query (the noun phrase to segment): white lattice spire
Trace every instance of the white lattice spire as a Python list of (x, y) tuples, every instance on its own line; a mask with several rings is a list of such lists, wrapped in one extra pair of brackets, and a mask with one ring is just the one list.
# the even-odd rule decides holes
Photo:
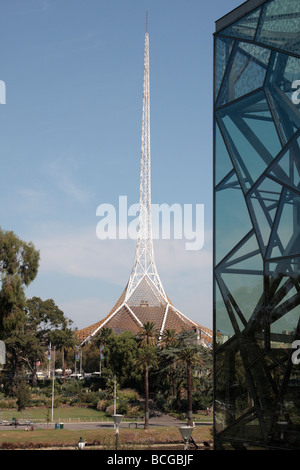
[(139, 226), (134, 265), (132, 271), (128, 284), (125, 300), (128, 300), (139, 285), (144, 288), (148, 285), (159, 299), (160, 302), (167, 302), (167, 298), (157, 272), (154, 256), (152, 234), (151, 211), (151, 168), (150, 145), (150, 84), (149, 61), (149, 48), (148, 17), (146, 23), (144, 62), (143, 99), (142, 129), (141, 150), (140, 188), (139, 205)]
[(117, 335), (125, 331), (130, 331), (135, 334), (139, 333), (147, 321), (152, 321), (161, 339), (165, 330), (172, 329), (178, 332), (183, 329), (197, 331), (198, 339), (205, 345), (210, 345), (212, 341), (212, 332), (201, 327), (184, 315), (171, 303), (166, 295), (158, 275), (154, 258), (151, 219), (151, 177), (150, 144), (150, 94), (149, 71), (149, 35), (146, 21), (145, 50), (144, 59), (143, 105), (140, 186), (140, 201), (139, 228), (134, 265), (127, 285), (118, 301), (106, 317), (96, 323), (77, 332), (82, 345), (90, 341), (104, 327), (111, 328)]

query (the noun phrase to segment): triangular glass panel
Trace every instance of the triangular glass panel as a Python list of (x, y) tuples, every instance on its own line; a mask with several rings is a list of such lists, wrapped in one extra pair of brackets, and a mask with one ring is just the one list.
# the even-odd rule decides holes
[(274, 222), (269, 244), (267, 251), (267, 257), (269, 258), (298, 255), (299, 254), (300, 238), (300, 220), (299, 216), (300, 208), (300, 195), (284, 188), (282, 194)]
[[(218, 263), (225, 255), (229, 253), (240, 240), (252, 229), (252, 225), (249, 216), (243, 193), (240, 186), (230, 187), (225, 190), (216, 192), (216, 196), (215, 200), (216, 204), (216, 218), (215, 222), (216, 244), (216, 262)], [(234, 206), (232, 203), (234, 200)]]
[(217, 97), (223, 77), (230, 55), (234, 41), (234, 40), (227, 38), (220, 37), (216, 36), (215, 43), (215, 97)]
[(274, 320), (271, 323), (271, 332), (273, 336), (273, 342), (277, 341), (278, 345), (274, 344), (274, 347), (283, 347), (290, 348), (295, 334), (295, 326), (299, 322), (300, 306), (300, 297), (297, 305), (296, 299), (299, 295), (296, 286), (291, 283), (289, 278), (285, 278), (285, 283), (277, 291), (274, 296), (274, 301), (272, 306), (273, 316), (270, 309), (270, 318)]
[(130, 306), (138, 306), (143, 305), (155, 306), (159, 306), (163, 305), (164, 301), (163, 297), (161, 295), (147, 275), (144, 275), (139, 282), (129, 297), (125, 302)]
[[(236, 273), (226, 273), (221, 274), (222, 279), (233, 298), (235, 303), (242, 314), (244, 319), (248, 322), (259, 304), (263, 293), (263, 279), (262, 272), (257, 274), (251, 274), (251, 272), (246, 274)], [(259, 267), (263, 267), (261, 261)]]
[(230, 188), (235, 188), (240, 189), (240, 185), (236, 174), (234, 169), (232, 169), (220, 182), (216, 187), (215, 190), (218, 191), (224, 190)]
[(260, 7), (249, 14), (240, 19), (228, 27), (218, 33), (223, 34), (229, 36), (246, 39), (250, 39), (250, 40), (254, 38), (261, 9)]
[(256, 38), (257, 42), (269, 45), (281, 50), (297, 54), (299, 53), (300, 35), (300, 3), (298, 0), (294, 1), (272, 0), (263, 6), (264, 10), (262, 14), (262, 19), (259, 25)]
[[(295, 282), (299, 283), (300, 261), (300, 255), (293, 257), (289, 257), (276, 259), (271, 261), (266, 261), (265, 266), (265, 274), (272, 277), (272, 280), (280, 279), (281, 278), (287, 276), (294, 279), (294, 283)], [(300, 291), (300, 285), (299, 288)]]
[(273, 159), (281, 150), (281, 146), (264, 93), (260, 91), (221, 109), (217, 113), (217, 118), (234, 166), (239, 178), (245, 192), (246, 193), (268, 166), (272, 163)]
[(242, 42), (237, 42), (234, 46), (222, 85), (217, 102), (217, 107), (221, 106), (249, 93), (263, 86), (270, 54), (269, 50), (253, 44), (246, 44)]
[(274, 162), (267, 173), (275, 179), (281, 184), (286, 186), (292, 189), (296, 192), (300, 192), (300, 161), (299, 157), (300, 153), (300, 137), (293, 140), (286, 151), (283, 155), (276, 159), (276, 162)]
[(231, 337), (235, 334), (233, 327), (231, 322), (222, 296), (219, 287), (217, 283), (215, 285), (215, 303), (216, 327), (216, 342), (219, 347), (223, 344)]
[(217, 123), (216, 122), (215, 143), (215, 182), (216, 186), (228, 173), (233, 170), (232, 161), (231, 163), (230, 157), (227, 150), (222, 137)]
[(273, 52), (271, 58), (265, 86), (266, 95), (273, 113), (275, 123), (283, 145), (289, 141), (300, 127), (300, 104), (294, 96), (298, 87), (295, 88), (294, 81), (299, 79), (300, 75), (300, 59), (277, 52)]
[(220, 273), (223, 272), (240, 272), (241, 274), (250, 272), (254, 274), (256, 272), (262, 272), (263, 265), (262, 264), (262, 259), (260, 251), (254, 231), (252, 230), (244, 239), (240, 241), (237, 245), (222, 262), (221, 264), (216, 267), (216, 271)]
[(252, 217), (254, 227), (260, 246), (262, 252), (264, 255), (268, 244), (271, 231), (282, 189), (280, 185), (269, 178), (264, 178), (260, 184), (251, 190), (247, 196), (248, 202), (248, 207)]

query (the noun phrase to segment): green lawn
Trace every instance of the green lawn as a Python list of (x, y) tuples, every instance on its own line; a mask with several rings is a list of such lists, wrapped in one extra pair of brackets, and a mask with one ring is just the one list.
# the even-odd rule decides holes
[[(83, 421), (106, 421), (110, 418), (107, 418), (104, 412), (98, 411), (94, 409), (89, 408), (73, 407), (60, 408), (54, 408), (53, 413), (53, 422), (72, 420)], [(25, 420), (30, 420), (34, 422), (52, 422), (52, 410), (44, 408), (29, 408), (25, 410), (20, 412), (13, 410), (0, 410), (0, 420), (6, 420), (11, 421), (14, 417), (20, 421)]]
[[(103, 421), (110, 421), (113, 419), (106, 416), (105, 413), (91, 408), (79, 407), (61, 407), (53, 409), (53, 422), (80, 421), (88, 421), (92, 422)], [(34, 407), (36, 408), (29, 408), (23, 411), (19, 412), (15, 410), (0, 410), (0, 421), (5, 420), (10, 421), (14, 418), (20, 421), (45, 422), (52, 422), (52, 410), (50, 409)], [(212, 422), (212, 415), (193, 414), (193, 420), (195, 421)], [(181, 416), (173, 414), (180, 419), (185, 419), (184, 415)], [(132, 419), (124, 418), (123, 421), (129, 421)], [(144, 420), (142, 418), (138, 420)]]
[[(115, 433), (114, 429), (81, 430), (74, 431), (65, 429), (60, 429), (54, 430), (53, 427), (47, 429), (36, 429), (26, 432), (22, 429), (18, 428), (9, 429), (0, 431), (0, 449), (28, 449), (69, 447), (76, 450), (79, 438), (82, 437), (88, 448), (92, 449), (96, 447), (104, 449), (114, 449), (115, 443)], [(138, 429), (121, 428), (119, 434), (119, 449), (129, 449), (150, 448), (155, 449), (159, 446), (166, 446), (175, 445), (183, 449), (182, 439), (178, 428), (173, 427), (163, 428), (152, 428), (148, 430)], [(198, 445), (204, 441), (212, 441), (211, 426), (204, 425), (202, 426), (196, 426), (193, 432), (193, 438)]]

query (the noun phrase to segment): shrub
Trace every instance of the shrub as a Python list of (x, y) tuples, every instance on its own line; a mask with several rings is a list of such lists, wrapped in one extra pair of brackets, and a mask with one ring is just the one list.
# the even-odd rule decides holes
[(26, 406), (29, 406), (31, 400), (30, 391), (28, 384), (21, 382), (17, 389), (16, 393), (17, 401), (18, 411), (20, 411), (26, 408)]
[(137, 391), (133, 389), (123, 389), (118, 392), (118, 397), (119, 395), (120, 400), (125, 401), (129, 403), (137, 403), (139, 400), (139, 395)]
[(114, 405), (111, 405), (107, 406), (106, 411), (105, 409), (106, 416), (112, 416), (114, 413)]
[(108, 406), (109, 403), (108, 400), (101, 399), (103, 400), (99, 400), (97, 404), (97, 407), (96, 407), (98, 411), (105, 411)]
[(124, 401), (120, 401), (117, 405), (116, 407), (117, 409), (117, 413), (121, 414), (126, 416), (128, 412), (129, 408), (129, 407), (128, 403)]
[(142, 405), (138, 405), (136, 406), (129, 406), (129, 408), (127, 414), (128, 417), (139, 417), (144, 416), (144, 406)]
[(0, 409), (11, 409), (16, 408), (16, 399), (4, 399), (0, 400)]
[(90, 407), (97, 408), (98, 403), (99, 399), (99, 394), (96, 392), (90, 392), (88, 393), (81, 393), (80, 395), (80, 399), (81, 403), (83, 403), (89, 405)]

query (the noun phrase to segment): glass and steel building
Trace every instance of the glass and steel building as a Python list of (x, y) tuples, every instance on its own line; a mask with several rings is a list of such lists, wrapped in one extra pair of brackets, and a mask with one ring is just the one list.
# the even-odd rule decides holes
[(216, 449), (300, 449), (300, 260), (300, 0), (249, 0), (216, 22), (214, 38), (214, 355), (214, 440)]

